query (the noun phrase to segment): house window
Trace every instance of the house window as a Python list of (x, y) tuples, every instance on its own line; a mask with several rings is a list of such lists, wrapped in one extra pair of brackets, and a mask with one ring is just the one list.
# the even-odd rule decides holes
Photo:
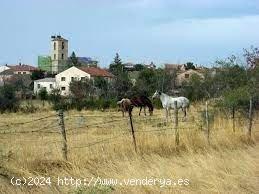
[(63, 91), (66, 90), (66, 87), (61, 87), (62, 92)]
[(64, 48), (64, 42), (62, 42), (62, 51)]
[(21, 72), (18, 72), (18, 74), (21, 74)]
[(56, 54), (54, 54), (54, 60), (56, 60)]
[(23, 74), (26, 74), (26, 72), (23, 72)]
[(189, 78), (189, 74), (185, 74), (185, 78)]
[(46, 90), (46, 87), (43, 87), (44, 90)]
[(86, 77), (81, 77), (81, 81), (86, 81)]
[(61, 58), (64, 59), (64, 54), (62, 52)]
[(53, 88), (53, 84), (50, 84), (50, 88), (52, 89)]
[(54, 50), (56, 50), (56, 42), (54, 42)]
[(75, 78), (73, 77), (71, 77), (71, 81), (75, 81)]
[(40, 84), (37, 84), (37, 88), (39, 89), (40, 88)]
[(61, 77), (61, 81), (65, 81), (66, 80), (65, 77)]

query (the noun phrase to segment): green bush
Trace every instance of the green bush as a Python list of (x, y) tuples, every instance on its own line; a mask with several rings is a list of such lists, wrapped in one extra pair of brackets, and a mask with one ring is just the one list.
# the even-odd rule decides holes
[(15, 90), (13, 86), (9, 85), (5, 85), (1, 87), (0, 88), (0, 112), (2, 113), (6, 111), (15, 112), (19, 109), (19, 102), (15, 95)]

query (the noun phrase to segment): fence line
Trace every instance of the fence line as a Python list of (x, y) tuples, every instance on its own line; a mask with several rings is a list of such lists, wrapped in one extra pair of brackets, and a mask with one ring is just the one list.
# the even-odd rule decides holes
[(76, 149), (90, 147), (97, 144), (109, 141), (109, 140), (116, 139), (125, 135), (127, 133), (123, 133), (123, 134), (118, 135), (114, 137), (108, 138), (98, 141), (92, 143), (88, 143), (90, 144), (83, 146), (79, 146), (71, 147), (68, 149)]
[(6, 127), (14, 125), (22, 125), (35, 122), (38, 121), (39, 121), (52, 117), (57, 116), (55, 115), (52, 115), (44, 117), (29, 121), (16, 123), (11, 123), (3, 125), (0, 126), (0, 129), (2, 127)]
[[(174, 109), (174, 114), (171, 115), (170, 120), (164, 127), (158, 126), (159, 122), (156, 126), (151, 121), (161, 121), (165, 120), (165, 117), (160, 115), (148, 116), (143, 118), (136, 116), (132, 121), (132, 116), (130, 112), (129, 117), (118, 119), (118, 114), (110, 114), (106, 116), (108, 120), (102, 119), (102, 121), (93, 123), (87, 123), (89, 119), (87, 118), (96, 118), (103, 117), (103, 115), (72, 115), (74, 114), (64, 116), (63, 111), (59, 112), (60, 122), (58, 126), (55, 121), (50, 123), (46, 126), (41, 127), (40, 129), (29, 131), (14, 131), (4, 132), (0, 133), (0, 134), (31, 133), (39, 132), (40, 133), (60, 133), (62, 136), (62, 141), (53, 141), (53, 143), (63, 143), (62, 154), (63, 152), (63, 158), (67, 160), (67, 150), (84, 148), (89, 147), (100, 144), (106, 142), (112, 142), (126, 135), (126, 134), (130, 135), (130, 129), (118, 135), (93, 142), (91, 142), (86, 145), (76, 146), (68, 148), (66, 135), (74, 133), (65, 133), (68, 132), (73, 131), (73, 129), (87, 128), (87, 131), (95, 127), (109, 126), (114, 125), (119, 122), (125, 122), (122, 124), (126, 124), (131, 127), (131, 134), (133, 138), (133, 142), (136, 153), (137, 151), (136, 138), (139, 138), (134, 134), (144, 133), (148, 134), (158, 132), (170, 131), (174, 130), (174, 133), (166, 133), (166, 135), (171, 134), (175, 136), (175, 143), (176, 149), (180, 143), (180, 131), (183, 130), (199, 129), (201, 127), (202, 131), (207, 132), (207, 139), (209, 143), (211, 138), (213, 138), (210, 133), (211, 131), (216, 130), (223, 129), (219, 127), (210, 126), (211, 122), (211, 118), (218, 110), (213, 109), (208, 106), (208, 102), (205, 103), (205, 109), (203, 105), (203, 110), (192, 110), (191, 112), (190, 119), (183, 121), (182, 119), (186, 117), (179, 117), (179, 113), (177, 108)], [(233, 131), (235, 131), (235, 119), (240, 118), (244, 119), (245, 122), (248, 119), (248, 135), (251, 136), (252, 127), (256, 124), (259, 124), (259, 122), (253, 120), (253, 113), (252, 106), (253, 102), (250, 100), (248, 118), (240, 116), (237, 116), (232, 113), (233, 125)], [(57, 114), (39, 118), (29, 121), (16, 123), (12, 123), (0, 126), (1, 127), (6, 127), (15, 126), (38, 122), (50, 118), (55, 117), (58, 122)], [(85, 124), (81, 126), (74, 126), (72, 121), (72, 127), (68, 122), (66, 125), (70, 129), (66, 130), (65, 125), (65, 119), (67, 121), (75, 118), (82, 118), (86, 119)], [(150, 124), (154, 127), (159, 127), (155, 129), (143, 130), (134, 129), (133, 124), (142, 122), (143, 121)], [(195, 126), (180, 126), (185, 123), (195, 123)], [(50, 129), (56, 129), (60, 126), (60, 131), (50, 131)], [(227, 114), (226, 116), (221, 117), (222, 119), (229, 118)], [(177, 101), (174, 106), (177, 107)], [(195, 115), (196, 112), (199, 115)], [(123, 129), (119, 129), (120, 131)]]

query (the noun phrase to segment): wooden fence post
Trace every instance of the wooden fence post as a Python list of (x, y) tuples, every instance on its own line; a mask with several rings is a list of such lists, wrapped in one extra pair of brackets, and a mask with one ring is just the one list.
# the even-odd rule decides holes
[(61, 128), (60, 127), (61, 131), (61, 132), (63, 140), (62, 152), (63, 156), (64, 159), (67, 160), (67, 144), (66, 133), (64, 121), (64, 114), (63, 110), (59, 110), (58, 117), (59, 115), (60, 120), (59, 124)]
[(135, 151), (137, 154), (137, 148), (135, 136), (133, 124), (132, 119), (132, 109), (129, 109), (128, 111), (130, 119), (131, 130), (132, 134), (133, 140)]
[(252, 119), (253, 114), (252, 116), (253, 111), (252, 113), (253, 109), (252, 111), (253, 105), (252, 97), (250, 98), (249, 111), (249, 122), (248, 131), (248, 135), (251, 139), (252, 124), (252, 121), (253, 117)]
[(206, 118), (206, 122), (207, 136), (208, 143), (210, 143), (210, 135), (209, 120), (208, 106), (208, 102), (206, 100), (206, 107), (205, 112), (206, 116), (205, 114)]
[(174, 101), (174, 119), (175, 117), (174, 123), (175, 135), (175, 139), (176, 147), (179, 146), (179, 136), (178, 121), (178, 112), (177, 101)]

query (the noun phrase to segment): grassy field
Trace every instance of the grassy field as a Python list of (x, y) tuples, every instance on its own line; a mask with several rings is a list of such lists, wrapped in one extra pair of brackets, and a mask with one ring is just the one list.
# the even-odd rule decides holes
[[(1, 153), (0, 164), (0, 193), (162, 193), (258, 193), (258, 157), (258, 147), (254, 138), (258, 129), (258, 115), (255, 115), (253, 129), (253, 140), (250, 140), (244, 135), (248, 120), (239, 116), (236, 120), (236, 129), (234, 134), (232, 130), (232, 120), (221, 114), (216, 114), (210, 123), (211, 133), (210, 145), (208, 145), (205, 130), (205, 125), (200, 112), (201, 106), (191, 107), (187, 121), (182, 121), (180, 112), (179, 128), (180, 132), (180, 146), (176, 148), (172, 120), (165, 125), (162, 110), (155, 110), (153, 117), (137, 116), (137, 108), (133, 113), (133, 121), (136, 134), (137, 154), (134, 149), (128, 117), (122, 118), (121, 113), (115, 110), (103, 111), (84, 111), (80, 112), (74, 111), (65, 112), (65, 125), (67, 133), (68, 155), (68, 161), (62, 160), (62, 138), (59, 129), (57, 113), (46, 107), (32, 114), (12, 113), (0, 115), (0, 149)], [(155, 178), (159, 179), (188, 180), (188, 184), (176, 185), (165, 185), (161, 183), (153, 185), (139, 185), (135, 186), (123, 185), (113, 185), (89, 184), (92, 178), (111, 178), (115, 180)], [(18, 178), (25, 177), (51, 177), (52, 186), (14, 186), (9, 183), (12, 177)], [(75, 179), (86, 180), (86, 185), (82, 184), (77, 187), (73, 185), (58, 185), (58, 178), (71, 177)]]

